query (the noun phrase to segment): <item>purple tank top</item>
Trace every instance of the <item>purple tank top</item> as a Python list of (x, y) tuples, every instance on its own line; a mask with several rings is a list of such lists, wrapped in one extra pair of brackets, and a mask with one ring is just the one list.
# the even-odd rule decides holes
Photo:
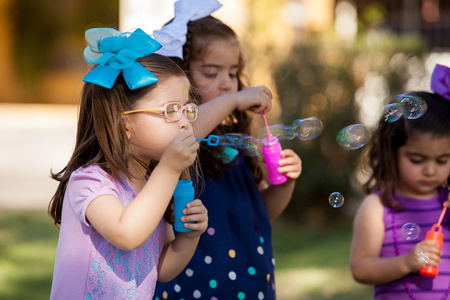
[[(406, 209), (394, 211), (384, 205), (384, 216), (385, 234), (380, 256), (383, 257), (391, 257), (396, 256), (393, 227), (393, 216), (395, 219), (399, 255), (405, 255), (420, 241), (425, 239), (426, 233), (431, 229), (432, 225), (438, 222), (443, 206), (443, 197), (439, 195), (427, 200), (421, 200), (412, 198), (408, 198), (398, 195), (396, 200)], [(413, 296), (418, 300), (425, 299), (423, 300), (444, 299), (450, 288), (450, 233), (449, 226), (450, 222), (449, 213), (446, 213), (441, 224), (443, 228), (442, 231), (444, 239), (442, 250), (441, 262), (439, 266), (439, 273), (437, 277), (429, 277), (423, 276), (418, 273), (411, 273), (404, 277), (406, 284), (411, 290)], [(375, 285), (375, 292), (374, 299), (379, 300), (408, 300), (412, 298), (406, 290), (405, 285), (401, 279), (380, 285)], [(419, 230), (415, 231), (406, 229), (413, 227), (418, 224)]]

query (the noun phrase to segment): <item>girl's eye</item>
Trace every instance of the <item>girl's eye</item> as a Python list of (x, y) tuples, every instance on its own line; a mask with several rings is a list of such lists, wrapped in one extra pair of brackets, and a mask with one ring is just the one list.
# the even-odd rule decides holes
[(418, 159), (414, 159), (410, 158), (410, 162), (414, 164), (418, 164), (422, 163), (422, 160)]
[(210, 78), (216, 78), (217, 77), (217, 73), (205, 73), (205, 75), (204, 73), (205, 77)]
[(437, 160), (437, 163), (440, 165), (444, 165), (448, 163), (448, 160)]
[(230, 72), (229, 77), (233, 79), (237, 77), (237, 74), (231, 74)]

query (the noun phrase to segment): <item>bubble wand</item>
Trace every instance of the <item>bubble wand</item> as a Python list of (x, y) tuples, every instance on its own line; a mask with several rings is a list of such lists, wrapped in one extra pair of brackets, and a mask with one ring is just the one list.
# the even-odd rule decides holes
[(278, 185), (284, 183), (288, 179), (286, 175), (278, 172), (279, 162), (282, 158), (280, 153), (282, 149), (277, 137), (275, 137), (270, 133), (268, 125), (265, 114), (262, 113), (263, 118), (267, 129), (268, 137), (262, 140), (262, 154), (263, 154), (267, 169), (269, 182), (274, 185)]
[(268, 136), (268, 139), (269, 141), (273, 139), (273, 135), (270, 132), (268, 124), (266, 117), (264, 113), (262, 113), (262, 114), (265, 124)]
[(208, 138), (205, 139), (201, 138), (196, 138), (197, 141), (206, 141), (208, 146), (217, 146), (219, 145), (220, 137), (216, 135), (209, 135)]
[[(439, 219), (437, 223), (433, 224), (431, 230), (427, 232), (425, 240), (427, 240), (434, 241), (438, 246), (438, 247), (440, 251), (443, 245), (443, 239), (442, 228), (441, 223), (446, 212), (447, 208), (448, 207), (444, 205), (444, 206)], [(436, 277), (438, 274), (438, 266), (426, 265), (419, 270), (419, 274), (430, 277)], [(436, 228), (439, 231), (435, 231)]]

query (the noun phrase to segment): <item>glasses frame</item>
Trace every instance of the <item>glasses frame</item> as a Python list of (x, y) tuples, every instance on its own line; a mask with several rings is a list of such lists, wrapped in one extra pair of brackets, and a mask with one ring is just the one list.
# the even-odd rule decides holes
[[(194, 103), (188, 103), (185, 105), (181, 105), (181, 103), (177, 102), (169, 102), (164, 105), (164, 106), (160, 107), (146, 108), (128, 111), (121, 113), (125, 115), (143, 112), (160, 113), (164, 113), (165, 118), (170, 121), (179, 121), (184, 113), (189, 122), (193, 123), (197, 118), (198, 116), (198, 106)], [(172, 104), (176, 104), (181, 106), (181, 113), (179, 114), (179, 118), (175, 119), (170, 119), (167, 113), (167, 107), (170, 105), (174, 105)], [(195, 117), (193, 120), (189, 120), (189, 118), (187, 118), (187, 112), (186, 110), (188, 106), (192, 106), (195, 107), (196, 112)]]

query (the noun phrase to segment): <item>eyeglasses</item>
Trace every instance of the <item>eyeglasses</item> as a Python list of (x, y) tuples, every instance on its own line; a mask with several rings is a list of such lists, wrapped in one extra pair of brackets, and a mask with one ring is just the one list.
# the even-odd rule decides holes
[(183, 106), (179, 103), (175, 102), (170, 102), (161, 107), (147, 108), (134, 110), (123, 112), (124, 115), (142, 112), (163, 113), (166, 118), (171, 121), (177, 121), (181, 119), (183, 111), (188, 121), (193, 122), (197, 119), (198, 111), (198, 106), (193, 103), (189, 103)]

